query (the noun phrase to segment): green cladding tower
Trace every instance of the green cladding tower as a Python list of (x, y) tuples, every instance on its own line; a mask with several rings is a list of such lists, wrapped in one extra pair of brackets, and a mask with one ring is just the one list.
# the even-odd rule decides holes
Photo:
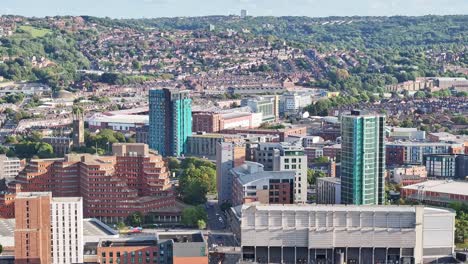
[(161, 156), (180, 156), (186, 152), (188, 138), (192, 133), (192, 113), (191, 106), (192, 102), (189, 91), (183, 91), (168, 89), (149, 90), (149, 147), (158, 151)]
[(353, 110), (350, 115), (346, 115), (342, 117), (341, 124), (342, 147), (341, 154), (341, 198), (343, 204), (368, 205), (384, 204), (384, 191), (385, 184), (384, 180), (385, 166), (385, 116), (367, 114), (361, 111)]

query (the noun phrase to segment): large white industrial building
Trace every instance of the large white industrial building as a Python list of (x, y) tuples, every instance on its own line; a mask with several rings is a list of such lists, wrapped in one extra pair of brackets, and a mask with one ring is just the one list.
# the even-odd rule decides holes
[(255, 261), (259, 263), (407, 263), (422, 263), (426, 260), (433, 258), (451, 256), (454, 250), (454, 235), (455, 213), (450, 210), (417, 206), (364, 206), (342, 205), (269, 205), (252, 204), (241, 207), (240, 226), (242, 253), (243, 261)]

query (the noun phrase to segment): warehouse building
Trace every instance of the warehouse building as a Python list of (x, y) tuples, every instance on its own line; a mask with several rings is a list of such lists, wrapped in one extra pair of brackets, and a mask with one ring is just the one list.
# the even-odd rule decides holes
[(240, 225), (242, 257), (243, 261), (255, 261), (259, 263), (421, 263), (434, 258), (451, 256), (454, 251), (454, 234), (455, 212), (446, 209), (426, 208), (422, 206), (372, 206), (336, 205), (269, 205), (251, 204), (243, 206), (241, 210)]

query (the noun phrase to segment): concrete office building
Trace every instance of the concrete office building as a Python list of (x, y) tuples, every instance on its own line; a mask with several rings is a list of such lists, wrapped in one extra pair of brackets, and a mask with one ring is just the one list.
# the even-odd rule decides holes
[(316, 204), (341, 204), (341, 181), (339, 178), (331, 177), (326, 177), (324, 178), (318, 178), (316, 185), (317, 185), (316, 192)]
[(24, 192), (17, 195), (15, 203), (15, 220), (16, 224), (15, 231), (15, 263), (35, 263), (40, 264), (45, 263), (62, 264), (83, 263), (83, 209), (82, 198), (52, 198), (51, 192), (44, 192), (32, 193)]
[(247, 106), (255, 113), (262, 113), (262, 122), (272, 122), (276, 121), (279, 117), (279, 98), (278, 94), (273, 96), (269, 96), (261, 97), (246, 99), (241, 102), (242, 106)]
[(264, 167), (262, 164), (254, 162), (246, 162), (242, 165), (231, 170), (231, 172), (233, 179), (232, 188), (232, 205), (235, 206), (246, 203), (257, 202), (257, 201), (263, 204), (289, 204), (293, 203), (294, 184), (295, 175), (295, 171), (264, 171)]
[(423, 162), (426, 167), (427, 172), (427, 176), (433, 178), (439, 178), (456, 179), (465, 180), (468, 176), (468, 155), (462, 155), (440, 154), (435, 154), (431, 155), (425, 155), (424, 158), (424, 162)]
[(454, 236), (455, 214), (452, 210), (431, 208), (420, 206), (365, 206), (343, 205), (267, 205), (252, 204), (242, 206), (240, 224), (242, 259), (246, 261), (255, 261), (259, 263), (412, 263), (422, 263), (427, 260), (439, 257), (451, 256), (454, 251)]
[(284, 115), (292, 114), (296, 114), (304, 108), (312, 103), (312, 98), (313, 94), (312, 93), (304, 92), (300, 93), (296, 92), (287, 92), (282, 95), (280, 101), (280, 113)]
[(149, 142), (150, 148), (156, 150), (163, 156), (180, 156), (187, 151), (187, 139), (192, 133), (192, 112), (191, 108), (192, 102), (189, 91), (181, 91), (166, 89), (160, 90), (150, 90), (149, 97), (149, 103), (150, 107), (149, 116)]
[(12, 158), (8, 157), (5, 155), (0, 155), (0, 179), (5, 179), (8, 181), (13, 180), (18, 174), (21, 168), (21, 161), (17, 158)]
[(294, 180), (295, 184), (294, 189), (294, 203), (303, 203), (307, 202), (307, 157), (304, 152), (304, 147), (295, 145), (288, 143), (282, 142), (280, 143), (259, 143), (256, 149), (254, 149), (254, 161), (263, 164), (266, 171), (294, 171), (296, 175)]
[(232, 202), (231, 198), (232, 186), (233, 179), (230, 170), (238, 166), (242, 165), (245, 161), (246, 153), (246, 147), (242, 144), (230, 142), (222, 142), (217, 144), (216, 155), (216, 169), (218, 200), (220, 203), (227, 202)]
[(386, 131), (388, 136), (391, 140), (425, 140), (426, 138), (426, 133), (425, 131), (421, 131), (416, 128), (412, 128), (392, 127), (386, 127)]
[(347, 204), (363, 205), (384, 204), (385, 166), (385, 117), (383, 116), (366, 114), (360, 111), (352, 111), (350, 115), (346, 115), (342, 117), (341, 170), (341, 197), (342, 203)]

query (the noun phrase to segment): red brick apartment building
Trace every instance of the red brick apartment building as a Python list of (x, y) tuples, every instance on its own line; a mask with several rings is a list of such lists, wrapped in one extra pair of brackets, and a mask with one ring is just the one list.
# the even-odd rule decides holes
[(52, 263), (51, 254), (51, 224), (50, 219), (51, 213), (51, 197), (46, 195), (42, 195), (40, 196), (23, 196), (18, 196), (15, 201), (16, 204), (15, 209), (16, 218), (15, 235), (15, 264), (37, 264)]
[(25, 169), (16, 179), (15, 183), (11, 185), (9, 194), (0, 195), (0, 217), (14, 217), (11, 213), (14, 207), (14, 201), (11, 195), (18, 192), (44, 192), (51, 191), (54, 197), (83, 197), (84, 217), (94, 217), (106, 222), (116, 222), (121, 221), (127, 216), (138, 211), (145, 214), (166, 208), (175, 206), (175, 197), (169, 179), (169, 172), (161, 156), (151, 153), (147, 144), (113, 144), (113, 156), (98, 156), (87, 154), (72, 154), (60, 159), (32, 160)]

